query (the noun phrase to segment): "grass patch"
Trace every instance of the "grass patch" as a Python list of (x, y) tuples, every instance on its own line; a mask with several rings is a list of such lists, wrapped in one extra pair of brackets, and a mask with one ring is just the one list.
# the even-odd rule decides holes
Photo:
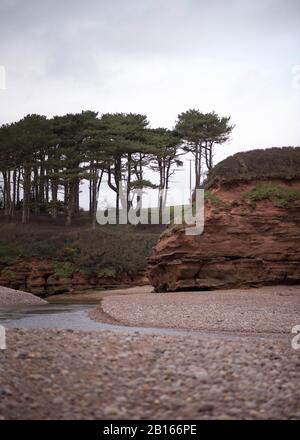
[(75, 271), (75, 267), (72, 263), (68, 262), (53, 262), (52, 265), (54, 272), (53, 276), (56, 278), (70, 278), (74, 272)]
[(17, 260), (20, 254), (20, 250), (18, 246), (12, 246), (10, 243), (0, 242), (0, 263), (5, 264), (11, 264)]
[(271, 200), (275, 207), (286, 208), (292, 202), (300, 199), (300, 191), (298, 190), (287, 188), (279, 185), (275, 185), (271, 183), (261, 183), (256, 185), (253, 189), (245, 194), (245, 196), (250, 202), (254, 204), (259, 201), (266, 200)]
[(222, 200), (210, 191), (209, 190), (205, 190), (204, 195), (204, 201), (210, 201), (213, 205), (217, 206), (221, 206), (223, 204)]

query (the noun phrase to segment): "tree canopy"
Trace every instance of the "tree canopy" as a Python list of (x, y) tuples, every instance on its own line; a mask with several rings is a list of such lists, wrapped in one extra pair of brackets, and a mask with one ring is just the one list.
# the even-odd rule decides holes
[(230, 125), (230, 117), (219, 117), (215, 112), (205, 113), (201, 113), (199, 110), (191, 109), (179, 115), (176, 125), (176, 130), (184, 143), (183, 147), (184, 151), (192, 153), (195, 159), (195, 168), (196, 188), (200, 187), (201, 181), (201, 177), (203, 174), (203, 162), (209, 172), (212, 169), (213, 165), (213, 149), (216, 144), (222, 144), (229, 140), (230, 135), (234, 127), (233, 125)]
[[(197, 110), (190, 110), (180, 114), (174, 130), (163, 128), (151, 128), (146, 115), (131, 113), (107, 113), (99, 116), (97, 112), (88, 111), (49, 118), (37, 114), (28, 115), (19, 121), (11, 124), (5, 124), (0, 127), (0, 175), (1, 205), (7, 217), (14, 217), (17, 209), (22, 211), (22, 223), (27, 222), (34, 213), (46, 212), (54, 219), (59, 215), (65, 215), (66, 224), (71, 225), (73, 218), (80, 215), (80, 185), (85, 180), (89, 182), (89, 210), (93, 227), (95, 227), (98, 197), (105, 177), (109, 188), (115, 192), (117, 214), (120, 207), (120, 184), (126, 186), (126, 197), (121, 202), (122, 208), (129, 209), (134, 202), (136, 188), (158, 187), (159, 191), (159, 207), (163, 203), (170, 185), (170, 181), (177, 168), (183, 165), (183, 155), (190, 151), (195, 157), (196, 185), (200, 183), (202, 173), (205, 167), (209, 170), (212, 166), (214, 145), (221, 144), (227, 140), (233, 128), (229, 123), (230, 117), (219, 117), (215, 112), (204, 114)], [(158, 184), (151, 181), (145, 175), (146, 169), (158, 174)]]

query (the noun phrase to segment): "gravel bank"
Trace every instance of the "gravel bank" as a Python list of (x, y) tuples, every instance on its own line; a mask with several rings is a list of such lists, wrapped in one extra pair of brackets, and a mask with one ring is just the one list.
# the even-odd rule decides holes
[(93, 303), (100, 302), (104, 298), (108, 296), (125, 295), (135, 294), (140, 293), (149, 293), (153, 291), (153, 287), (148, 285), (146, 286), (141, 286), (125, 288), (118, 289), (96, 290), (90, 290), (78, 292), (63, 294), (52, 295), (46, 298), (49, 303), (53, 302), (58, 303), (60, 302), (65, 303), (76, 303), (89, 302)]
[(0, 419), (99, 419), (103, 418), (182, 419), (191, 418), (202, 419), (227, 418), (274, 419), (300, 418), (299, 402), (300, 398), (300, 351), (292, 350), (289, 336), (280, 340), (254, 340), (236, 341), (188, 337), (181, 337), (102, 332), (78, 332), (51, 330), (7, 330), (7, 350), (0, 352)]
[(203, 292), (189, 292), (136, 294), (126, 296), (117, 296), (104, 298), (101, 305), (90, 315), (95, 319), (101, 320), (104, 313), (120, 323), (133, 326), (158, 327), (234, 332), (263, 333), (290, 333), (293, 326), (300, 323), (300, 286), (277, 286), (252, 289), (238, 289)]
[(0, 306), (26, 305), (32, 305), (36, 304), (40, 305), (44, 303), (44, 304), (48, 303), (46, 301), (30, 293), (16, 290), (4, 287), (5, 286), (0, 286)]

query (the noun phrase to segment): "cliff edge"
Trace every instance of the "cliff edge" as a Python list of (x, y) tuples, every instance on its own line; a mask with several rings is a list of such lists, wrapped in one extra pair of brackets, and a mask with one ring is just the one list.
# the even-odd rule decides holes
[(156, 291), (200, 290), (281, 284), (300, 284), (300, 148), (285, 147), (239, 153), (220, 162), (211, 172), (205, 186), (205, 223), (203, 235), (190, 236), (185, 234), (185, 225), (170, 225), (162, 235), (159, 241), (153, 249), (149, 259), (148, 272), (149, 279)]

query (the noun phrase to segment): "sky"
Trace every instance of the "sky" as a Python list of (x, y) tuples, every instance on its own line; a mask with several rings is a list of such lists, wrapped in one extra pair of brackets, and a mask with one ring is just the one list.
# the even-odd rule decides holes
[[(0, 0), (0, 77), (5, 70), (5, 88), (0, 86), (0, 124), (15, 121), (32, 112), (50, 116), (90, 109), (100, 112), (132, 112), (146, 114), (152, 127), (164, 126), (172, 129), (179, 113), (193, 107), (204, 112), (215, 111), (221, 116), (230, 115), (235, 127), (229, 143), (216, 149), (215, 163), (238, 151), (277, 146), (300, 146), (300, 0), (294, 0), (158, 0), (25, 0)], [(188, 177), (185, 171), (178, 180)]]

